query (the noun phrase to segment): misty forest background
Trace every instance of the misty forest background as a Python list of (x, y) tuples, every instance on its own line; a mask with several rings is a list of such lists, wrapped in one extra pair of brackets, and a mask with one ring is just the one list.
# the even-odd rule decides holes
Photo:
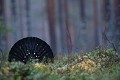
[(120, 0), (0, 0), (0, 47), (3, 51), (7, 51), (8, 52), (15, 42), (25, 37), (32, 36), (40, 38), (48, 43), (51, 47), (54, 53), (58, 54), (71, 53), (79, 53), (82, 51), (90, 51), (95, 49), (98, 47), (103, 46), (109, 48), (113, 48), (113, 44), (115, 47), (115, 49), (120, 50)]

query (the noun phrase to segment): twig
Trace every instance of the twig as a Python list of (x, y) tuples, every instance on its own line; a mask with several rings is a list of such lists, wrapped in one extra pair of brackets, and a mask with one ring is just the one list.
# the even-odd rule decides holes
[(104, 35), (106, 39), (112, 46), (115, 51), (118, 51), (114, 43), (109, 40), (106, 34), (104, 34)]

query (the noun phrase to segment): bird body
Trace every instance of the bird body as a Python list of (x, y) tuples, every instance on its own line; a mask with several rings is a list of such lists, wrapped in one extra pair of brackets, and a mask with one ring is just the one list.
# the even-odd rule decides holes
[(16, 61), (20, 61), (24, 63), (26, 63), (26, 62), (31, 60), (29, 59), (39, 59), (37, 60), (42, 61), (44, 57), (46, 60), (46, 62), (49, 58), (52, 62), (54, 58), (54, 56), (52, 50), (48, 44), (44, 41), (36, 37), (27, 37), (25, 38), (24, 38), (16, 42), (11, 49), (9, 53), (8, 61), (10, 61), (10, 62), (14, 60)]

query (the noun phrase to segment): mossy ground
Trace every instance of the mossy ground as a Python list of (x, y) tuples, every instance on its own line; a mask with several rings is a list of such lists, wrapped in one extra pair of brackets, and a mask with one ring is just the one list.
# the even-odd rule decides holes
[(119, 80), (120, 78), (120, 53), (117, 52), (112, 49), (108, 49), (106, 50), (94, 50), (94, 51), (82, 54), (74, 54), (72, 55), (55, 58), (55, 59), (54, 63), (46, 63), (48, 64), (42, 63), (30, 62), (26, 64), (24, 64), (20, 62), (11, 62), (1, 61), (0, 64), (0, 80)]

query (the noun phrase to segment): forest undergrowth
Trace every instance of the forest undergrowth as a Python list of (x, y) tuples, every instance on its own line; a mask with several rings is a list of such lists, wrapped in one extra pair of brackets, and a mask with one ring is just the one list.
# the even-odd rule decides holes
[(26, 64), (19, 62), (11, 62), (5, 61), (5, 59), (0, 61), (0, 80), (119, 80), (120, 78), (120, 53), (117, 52), (112, 49), (108, 49), (104, 50), (95, 50), (87, 53), (81, 54), (74, 54), (67, 56), (68, 55), (60, 56), (55, 58), (54, 63), (40, 63), (33, 60), (32, 62), (29, 62)]

